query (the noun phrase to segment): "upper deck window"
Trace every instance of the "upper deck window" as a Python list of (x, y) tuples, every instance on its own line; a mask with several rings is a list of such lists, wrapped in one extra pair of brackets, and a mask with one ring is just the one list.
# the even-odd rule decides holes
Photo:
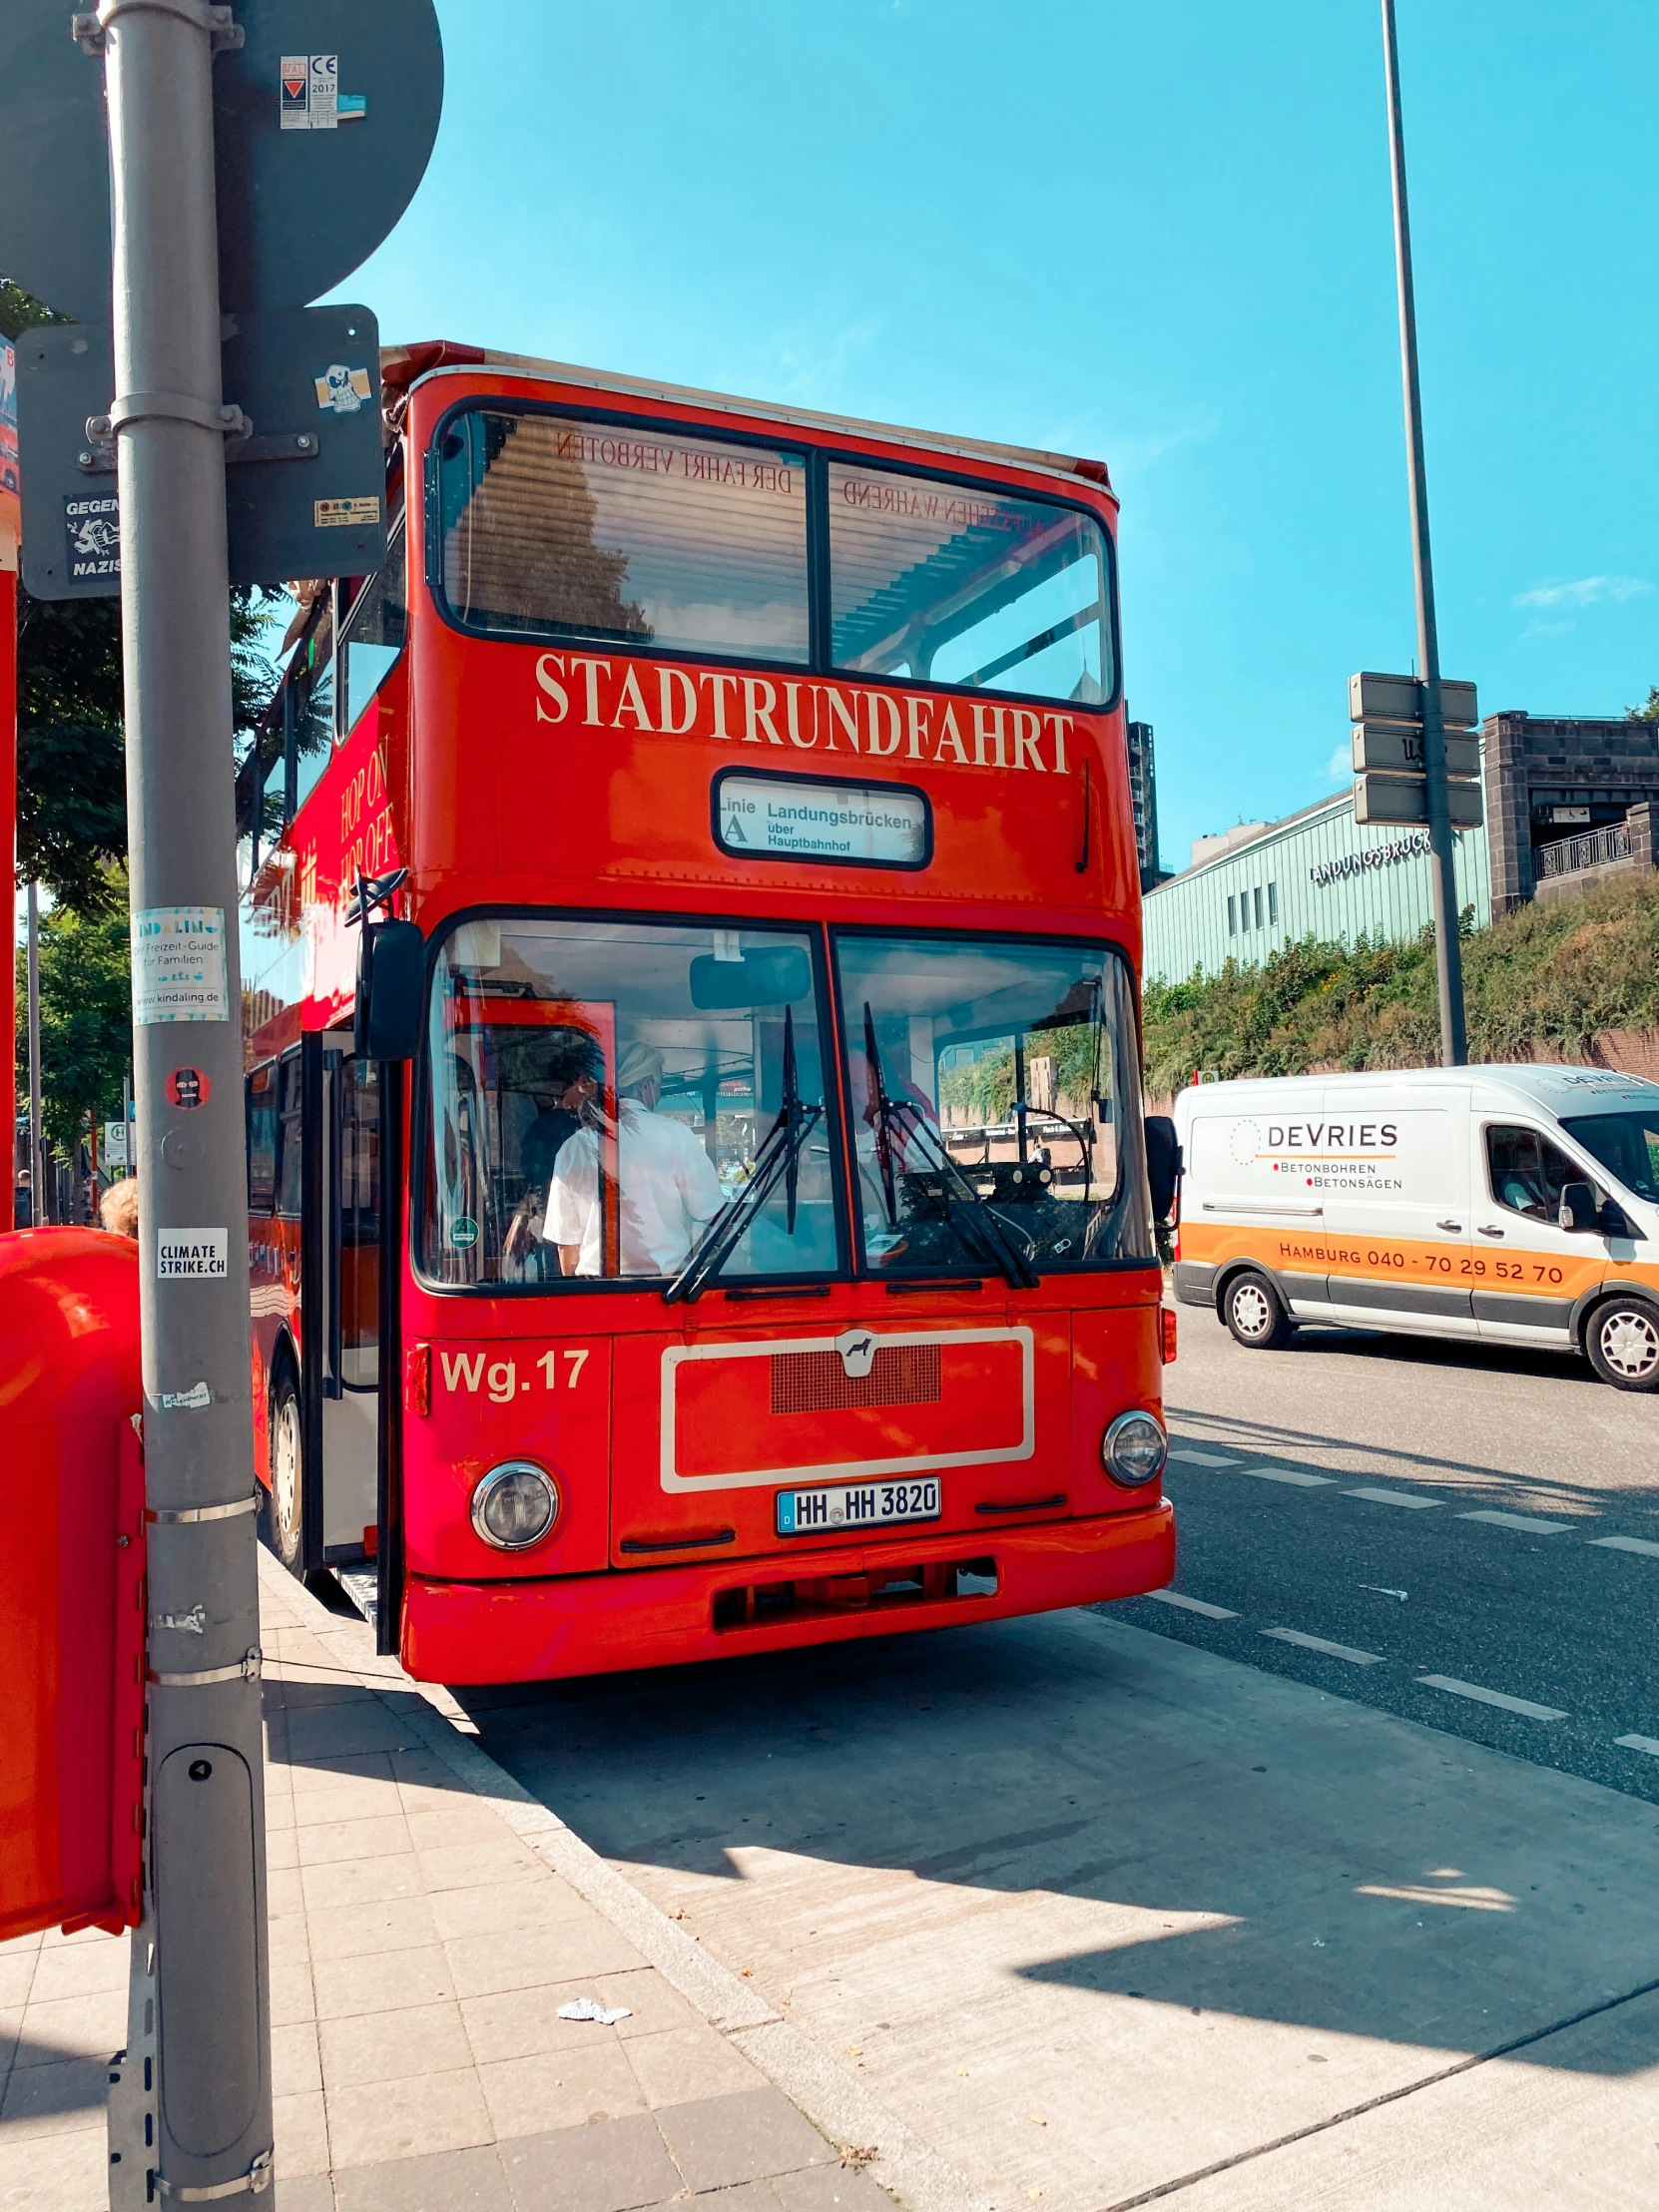
[(460, 621), (498, 634), (593, 639), (644, 651), (659, 649), (804, 664), (809, 654), (807, 487), (803, 455), (787, 449), (704, 438), (679, 429), (476, 408), (451, 420), (440, 446), (441, 575), (448, 606)]
[(341, 739), (349, 734), (401, 654), (406, 639), (407, 615), (404, 540), (400, 527), (388, 544), (386, 560), (380, 571), (366, 581), (345, 622), (339, 657), (343, 665), (343, 715), (339, 735)]
[(832, 663), (835, 669), (1097, 705), (1113, 696), (1108, 560), (1102, 528), (1078, 509), (946, 480), (831, 462), (829, 469)]

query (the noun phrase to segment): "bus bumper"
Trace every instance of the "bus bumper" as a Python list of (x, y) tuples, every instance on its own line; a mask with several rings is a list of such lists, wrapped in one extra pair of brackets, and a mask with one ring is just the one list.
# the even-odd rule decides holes
[(411, 1677), (449, 1684), (525, 1682), (653, 1667), (1022, 1615), (1142, 1594), (1166, 1586), (1175, 1572), (1175, 1513), (1167, 1498), (1143, 1510), (1024, 1527), (901, 1538), (886, 1543), (548, 1579), (465, 1583), (408, 1578), (403, 1613), (401, 1660)]

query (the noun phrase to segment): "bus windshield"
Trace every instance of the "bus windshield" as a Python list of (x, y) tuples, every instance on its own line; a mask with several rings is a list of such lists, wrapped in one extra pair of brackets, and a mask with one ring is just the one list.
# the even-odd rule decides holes
[(428, 1277), (445, 1285), (558, 1287), (679, 1276), (710, 1226), (744, 1192), (790, 1093), (817, 1114), (788, 1178), (757, 1208), (721, 1269), (723, 1279), (829, 1274), (839, 1266), (810, 937), (800, 931), (504, 917), (467, 920), (443, 941), (434, 973), (429, 1026), (429, 1148), (425, 1173), (423, 1260)]
[(1038, 1273), (1126, 1261), (1144, 1265), (1154, 1252), (1142, 1168), (1132, 987), (1125, 963), (1105, 949), (1013, 940), (847, 934), (836, 943), (864, 1265), (883, 1274), (997, 1272), (1018, 1283)]

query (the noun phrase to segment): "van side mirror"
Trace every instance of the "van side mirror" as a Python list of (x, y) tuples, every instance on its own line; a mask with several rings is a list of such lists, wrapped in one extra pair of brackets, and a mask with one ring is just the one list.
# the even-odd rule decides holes
[(411, 921), (391, 920), (362, 928), (358, 951), (355, 1005), (354, 1052), (376, 1061), (400, 1061), (412, 1059), (420, 1049), (425, 989), (425, 939), (419, 927)]
[(1599, 1213), (1593, 1188), (1588, 1182), (1569, 1182), (1562, 1186), (1559, 1198), (1557, 1222), (1561, 1230), (1574, 1233), (1595, 1233), (1599, 1226)]
[(1171, 1219), (1184, 1163), (1174, 1120), (1169, 1116), (1153, 1115), (1145, 1117), (1144, 1126), (1149, 1185), (1154, 1220), (1161, 1223)]

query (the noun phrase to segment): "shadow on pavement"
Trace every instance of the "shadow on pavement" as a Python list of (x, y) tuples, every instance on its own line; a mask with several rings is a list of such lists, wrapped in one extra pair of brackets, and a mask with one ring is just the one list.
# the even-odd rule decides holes
[[(925, 1980), (950, 1946), (978, 1946), (981, 1980), (1015, 1980), (1448, 2051), (1491, 2050), (1629, 1994), (1659, 1977), (1655, 1821), (1650, 1806), (1109, 1621), (1065, 1614), (648, 1674), (460, 1694), (492, 1755), (668, 1909), (685, 1908), (720, 1955), (754, 1956), (769, 1982), (824, 1973), (850, 1951), (880, 1950), (887, 1971)], [(1659, 2056), (1618, 2046), (1633, 2070)]]

